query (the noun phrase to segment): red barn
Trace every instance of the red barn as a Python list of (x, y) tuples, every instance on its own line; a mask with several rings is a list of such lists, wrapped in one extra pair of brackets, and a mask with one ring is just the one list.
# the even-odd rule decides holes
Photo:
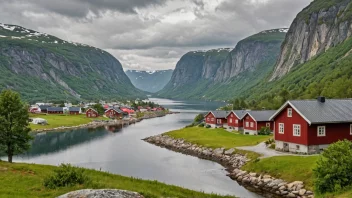
[(269, 129), (273, 131), (274, 125), (273, 127), (273, 123), (270, 119), (270, 117), (277, 111), (268, 110), (264, 110), (266, 111), (250, 111), (246, 112), (242, 119), (243, 121), (244, 134), (257, 135), (260, 130), (264, 127), (268, 127)]
[(111, 108), (105, 111), (105, 116), (109, 118), (122, 118), (123, 116), (123, 111), (117, 108)]
[(63, 107), (48, 107), (47, 109), (47, 113), (50, 114), (63, 114), (64, 112), (64, 111)]
[(319, 97), (318, 100), (300, 100), (288, 101), (270, 118), (275, 121), (275, 132), (276, 150), (289, 152), (313, 154), (318, 153), (336, 141), (345, 139), (352, 140), (352, 99), (331, 99), (327, 100), (323, 97)]
[(216, 127), (220, 127), (227, 126), (227, 121), (226, 116), (227, 116), (229, 112), (227, 111), (209, 111), (205, 116), (205, 121), (207, 125), (209, 125), (214, 128)]
[(93, 117), (91, 118), (99, 117), (99, 113), (94, 109), (90, 108), (86, 111), (86, 117), (90, 117), (88, 118)]
[(238, 131), (243, 130), (243, 123), (242, 119), (246, 112), (245, 110), (234, 110), (229, 113), (226, 118), (229, 129), (232, 129)]

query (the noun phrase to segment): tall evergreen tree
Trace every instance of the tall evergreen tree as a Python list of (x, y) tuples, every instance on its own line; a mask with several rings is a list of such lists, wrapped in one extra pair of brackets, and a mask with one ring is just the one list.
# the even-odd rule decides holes
[(4, 90), (0, 95), (0, 146), (8, 156), (8, 161), (12, 163), (12, 159), (13, 155), (20, 154), (28, 150), (30, 146), (29, 142), (32, 138), (29, 134), (30, 130), (29, 125), (29, 121), (28, 106), (23, 103), (20, 98), (19, 94), (10, 90)]

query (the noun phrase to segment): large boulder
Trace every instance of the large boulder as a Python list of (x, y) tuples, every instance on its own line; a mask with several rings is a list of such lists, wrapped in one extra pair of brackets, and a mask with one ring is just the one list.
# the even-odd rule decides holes
[(57, 198), (144, 198), (143, 196), (135, 192), (127, 191), (123, 190), (111, 189), (101, 189), (97, 190), (89, 189), (83, 189), (85, 190), (80, 190), (71, 192), (60, 196)]

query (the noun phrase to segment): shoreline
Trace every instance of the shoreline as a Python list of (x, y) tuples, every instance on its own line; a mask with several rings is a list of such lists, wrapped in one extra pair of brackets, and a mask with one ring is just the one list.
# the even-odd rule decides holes
[(57, 132), (66, 130), (83, 129), (83, 128), (92, 129), (100, 127), (110, 126), (114, 126), (119, 125), (126, 126), (140, 122), (144, 120), (155, 118), (162, 117), (173, 114), (178, 114), (178, 112), (159, 112), (157, 113), (152, 113), (142, 116), (144, 117), (139, 118), (135, 118), (128, 120), (122, 120), (94, 121), (90, 122), (90, 123), (73, 126), (66, 127), (66, 126), (59, 127), (47, 129), (40, 129), (32, 130), (31, 133), (38, 134), (38, 133), (49, 132)]
[(313, 192), (305, 189), (303, 182), (299, 181), (292, 182), (290, 183), (280, 179), (272, 177), (266, 174), (260, 174), (252, 172), (250, 173), (240, 170), (241, 167), (251, 160), (244, 155), (235, 153), (234, 154), (235, 148), (228, 149), (220, 148), (213, 149), (190, 143), (182, 139), (175, 139), (166, 135), (159, 135), (148, 137), (143, 140), (151, 144), (177, 152), (216, 162), (224, 166), (229, 173), (226, 175), (250, 191), (266, 197), (274, 198), (284, 197), (314, 198)]

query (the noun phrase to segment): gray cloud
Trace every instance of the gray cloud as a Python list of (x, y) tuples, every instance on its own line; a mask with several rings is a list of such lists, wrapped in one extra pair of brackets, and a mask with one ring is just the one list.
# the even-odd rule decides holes
[(192, 50), (225, 47), (234, 47), (239, 40), (263, 30), (284, 27), (288, 27), (298, 12), (309, 4), (311, 0), (196, 0), (59, 0), (0, 0), (0, 13), (1, 23), (11, 23), (51, 34), (67, 40), (89, 44), (107, 50), (119, 59), (125, 68), (152, 69), (164, 69), (173, 68), (180, 57), (188, 51)]

